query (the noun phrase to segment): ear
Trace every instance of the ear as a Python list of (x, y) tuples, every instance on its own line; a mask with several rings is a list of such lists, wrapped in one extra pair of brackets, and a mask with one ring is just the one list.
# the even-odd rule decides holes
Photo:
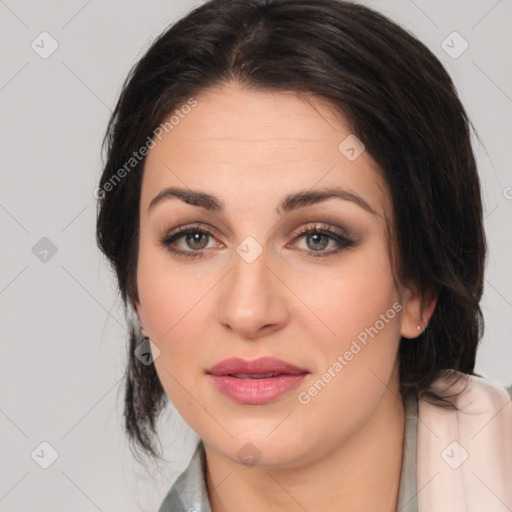
[(439, 291), (432, 288), (422, 291), (416, 284), (412, 284), (402, 287), (402, 298), (403, 312), (401, 318), (401, 326), (400, 331), (402, 337), (411, 339), (420, 336), (418, 325), (423, 330), (427, 327), (436, 305)]

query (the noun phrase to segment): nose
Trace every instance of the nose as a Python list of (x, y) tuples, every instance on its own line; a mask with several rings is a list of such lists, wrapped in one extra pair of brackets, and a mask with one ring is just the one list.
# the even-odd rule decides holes
[(218, 311), (218, 319), (224, 327), (235, 332), (244, 338), (253, 339), (270, 334), (283, 328), (289, 318), (289, 311), (286, 301), (286, 287), (277, 272), (269, 266), (270, 262), (265, 250), (254, 261), (246, 260), (237, 253), (233, 255), (233, 268), (222, 281), (221, 298)]

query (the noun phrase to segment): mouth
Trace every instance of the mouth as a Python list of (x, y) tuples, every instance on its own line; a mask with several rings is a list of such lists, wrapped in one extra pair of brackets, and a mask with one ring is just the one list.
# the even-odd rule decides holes
[(280, 375), (290, 375), (292, 374), (282, 373), (273, 373), (255, 374), (251, 374), (238, 373), (234, 374), (229, 374), (226, 376), (235, 377), (241, 379), (260, 379), (276, 377)]
[(307, 370), (278, 359), (266, 357), (250, 361), (239, 358), (231, 358), (220, 362), (206, 372), (212, 380), (218, 391), (237, 403), (249, 405), (259, 405), (271, 402), (298, 386), (310, 372)]
[(223, 375), (239, 376), (239, 378), (258, 378), (273, 377), (281, 374), (294, 375), (301, 373), (308, 373), (308, 370), (279, 359), (271, 357), (263, 357), (253, 360), (245, 360), (238, 357), (234, 357), (221, 361), (212, 367), (207, 373), (218, 376)]

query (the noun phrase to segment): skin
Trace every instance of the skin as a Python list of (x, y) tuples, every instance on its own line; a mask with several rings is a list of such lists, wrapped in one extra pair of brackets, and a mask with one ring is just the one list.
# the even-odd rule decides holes
[[(435, 306), (435, 298), (427, 303), (413, 286), (395, 285), (385, 236), (386, 218), (393, 219), (390, 198), (378, 168), (367, 151), (351, 162), (337, 148), (351, 132), (344, 118), (321, 99), (299, 97), (296, 93), (250, 91), (232, 83), (197, 95), (198, 105), (151, 149), (146, 160), (141, 193), (137, 310), (143, 331), (161, 351), (154, 364), (166, 394), (187, 423), (204, 441), (207, 459), (207, 484), (212, 511), (344, 511), (349, 510), (391, 512), (396, 510), (403, 453), (405, 421), (403, 401), (399, 393), (397, 353), (401, 336), (415, 339), (418, 325), (426, 326)], [(298, 388), (265, 405), (241, 405), (220, 394), (205, 371), (231, 355), (249, 359), (273, 355), (311, 372)], [(396, 302), (403, 307), (306, 406), (298, 401), (298, 393), (308, 390), (366, 328), (373, 325)], [(361, 196), (377, 214), (370, 213), (354, 202), (335, 198), (280, 215), (275, 210), (283, 197), (295, 191), (337, 186)], [(204, 191), (224, 201), (225, 212), (211, 212), (174, 198), (163, 201), (148, 212), (149, 202), (163, 189), (171, 186)], [(204, 253), (202, 257), (186, 259), (171, 253), (159, 240), (177, 227), (198, 224), (212, 233), (195, 243), (183, 236), (171, 245), (184, 251)], [(300, 227), (326, 223), (334, 232), (348, 231), (355, 243), (335, 254), (315, 257), (318, 246), (326, 254), (341, 246), (334, 239), (321, 237), (320, 241), (294, 235)], [(239, 256), (235, 248), (250, 235), (264, 250), (251, 264)], [(262, 454), (253, 466), (244, 465), (236, 454), (249, 441)]]

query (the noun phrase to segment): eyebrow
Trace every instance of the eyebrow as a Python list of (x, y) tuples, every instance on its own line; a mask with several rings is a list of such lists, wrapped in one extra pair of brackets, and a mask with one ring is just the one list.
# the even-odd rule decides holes
[[(336, 198), (353, 202), (368, 212), (374, 215), (379, 215), (364, 199), (353, 193), (340, 188), (326, 188), (318, 190), (308, 190), (300, 191), (287, 195), (278, 206), (275, 211), (280, 214), (322, 202), (332, 198)], [(148, 212), (157, 205), (167, 200), (174, 198), (179, 199), (188, 204), (202, 208), (209, 211), (219, 212), (223, 212), (225, 208), (224, 202), (220, 199), (210, 194), (200, 191), (175, 187), (168, 187), (159, 192), (151, 201), (148, 208)]]

